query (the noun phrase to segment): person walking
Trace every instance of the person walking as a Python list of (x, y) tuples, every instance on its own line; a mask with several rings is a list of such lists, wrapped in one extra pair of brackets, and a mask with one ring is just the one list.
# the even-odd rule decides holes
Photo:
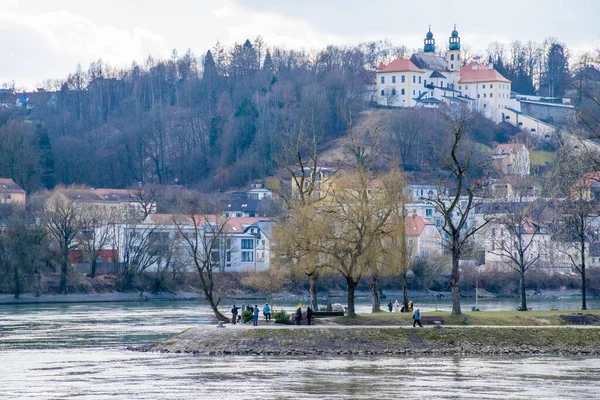
[(267, 302), (263, 308), (263, 313), (265, 317), (265, 321), (268, 322), (271, 320), (271, 309), (268, 303)]
[(253, 309), (253, 324), (254, 326), (258, 326), (259, 312), (258, 305), (255, 305)]
[(232, 316), (232, 325), (235, 325), (237, 320), (239, 307), (235, 307), (237, 306), (234, 304), (231, 310)]
[(389, 312), (392, 312), (393, 308), (393, 305), (391, 299), (388, 304), (388, 308)]
[(311, 307), (309, 305), (307, 308), (306, 314), (307, 324), (310, 325), (311, 325), (311, 321), (313, 316), (313, 312)]
[(393, 308), (394, 312), (400, 312), (400, 306), (398, 301), (396, 300), (393, 305)]
[(296, 311), (295, 316), (296, 325), (301, 325), (302, 314), (301, 305), (299, 305)]
[(416, 327), (416, 323), (417, 324), (422, 328), (421, 318), (419, 309), (416, 309), (416, 310), (413, 315), (413, 320), (414, 320), (413, 324), (413, 328)]

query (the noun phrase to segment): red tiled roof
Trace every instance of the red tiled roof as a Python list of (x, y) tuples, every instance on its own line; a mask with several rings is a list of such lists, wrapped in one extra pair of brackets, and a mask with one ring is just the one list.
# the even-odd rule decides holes
[(427, 220), (420, 216), (407, 216), (405, 219), (405, 231), (407, 236), (413, 236), (417, 237), (420, 236), (425, 226), (429, 225), (433, 225), (433, 223)]
[(460, 78), (459, 83), (466, 83), (489, 82), (505, 82), (510, 83), (510, 81), (503, 76), (497, 71), (494, 69), (490, 69), (482, 64), (474, 62), (471, 62), (461, 69), (460, 74)]
[(386, 66), (382, 64), (379, 65), (377, 72), (409, 72), (407, 71), (422, 73), (426, 72), (417, 67), (413, 62), (408, 59), (396, 59)]
[(586, 188), (592, 186), (592, 184), (596, 184), (600, 183), (600, 171), (592, 171), (594, 172), (589, 172), (585, 174), (580, 178), (576, 181), (573, 187), (577, 188), (581, 188), (585, 187)]

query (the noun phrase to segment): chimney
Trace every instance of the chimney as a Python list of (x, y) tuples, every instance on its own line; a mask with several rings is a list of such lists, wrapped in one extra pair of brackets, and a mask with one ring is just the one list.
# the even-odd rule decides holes
[(492, 57), (490, 56), (488, 60), (488, 69), (492, 70), (493, 68), (494, 70), (493, 60), (492, 62)]

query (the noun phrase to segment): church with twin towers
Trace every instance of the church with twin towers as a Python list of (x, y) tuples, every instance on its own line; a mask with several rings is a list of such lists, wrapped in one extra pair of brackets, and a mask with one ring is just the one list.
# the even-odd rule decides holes
[[(511, 82), (495, 70), (492, 63), (482, 63), (478, 57), (468, 60), (463, 60), (461, 49), (461, 40), (455, 25), (448, 40), (445, 58), (436, 53), (436, 42), (430, 27), (425, 37), (422, 52), (417, 52), (408, 59), (397, 59), (386, 65), (382, 63), (376, 68), (376, 90), (374, 94), (374, 101), (383, 106), (396, 107), (438, 107), (443, 104), (452, 105), (464, 104), (477, 110), (496, 122), (501, 122), (503, 118), (503, 109), (508, 108), (515, 102), (511, 100)], [(464, 61), (470, 61), (464, 66)]]

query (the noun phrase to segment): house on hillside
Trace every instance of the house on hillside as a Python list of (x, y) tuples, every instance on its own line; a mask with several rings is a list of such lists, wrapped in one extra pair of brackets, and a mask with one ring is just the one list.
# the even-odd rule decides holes
[(578, 200), (580, 199), (589, 201), (593, 200), (600, 201), (600, 171), (593, 171), (585, 174), (574, 183), (571, 187), (570, 193), (572, 198)]
[(64, 188), (60, 189), (56, 189), (56, 195), (62, 196), (83, 208), (102, 210), (118, 220), (115, 222), (124, 222), (133, 219), (140, 219), (146, 214), (156, 213), (157, 203), (151, 199), (140, 199), (138, 195), (142, 191), (122, 189), (70, 188)]
[(525, 176), (530, 174), (530, 159), (529, 152), (524, 144), (520, 143), (511, 143), (507, 144), (498, 144), (494, 150), (492, 157), (492, 162), (497, 171), (502, 175), (510, 175)]
[(450, 105), (466, 105), (482, 113), (496, 122), (501, 122), (504, 117), (501, 110), (510, 106), (518, 107), (518, 103), (511, 99), (511, 82), (495, 70), (491, 61), (486, 66), (476, 57), (468, 64), (462, 68), (463, 58), (460, 38), (455, 26), (449, 38), (445, 58), (437, 55), (435, 41), (431, 29), (427, 32), (422, 52), (413, 54), (409, 59), (397, 59), (386, 65), (382, 63), (377, 67), (376, 92), (375, 98), (379, 105), (395, 107), (438, 107), (443, 104)]
[(443, 254), (443, 244), (441, 235), (434, 223), (420, 216), (409, 216), (405, 218), (405, 232), (407, 243), (407, 253), (410, 258), (425, 256), (434, 256)]
[(10, 178), (0, 178), (0, 204), (7, 204), (16, 206), (24, 210), (26, 206), (26, 192)]

